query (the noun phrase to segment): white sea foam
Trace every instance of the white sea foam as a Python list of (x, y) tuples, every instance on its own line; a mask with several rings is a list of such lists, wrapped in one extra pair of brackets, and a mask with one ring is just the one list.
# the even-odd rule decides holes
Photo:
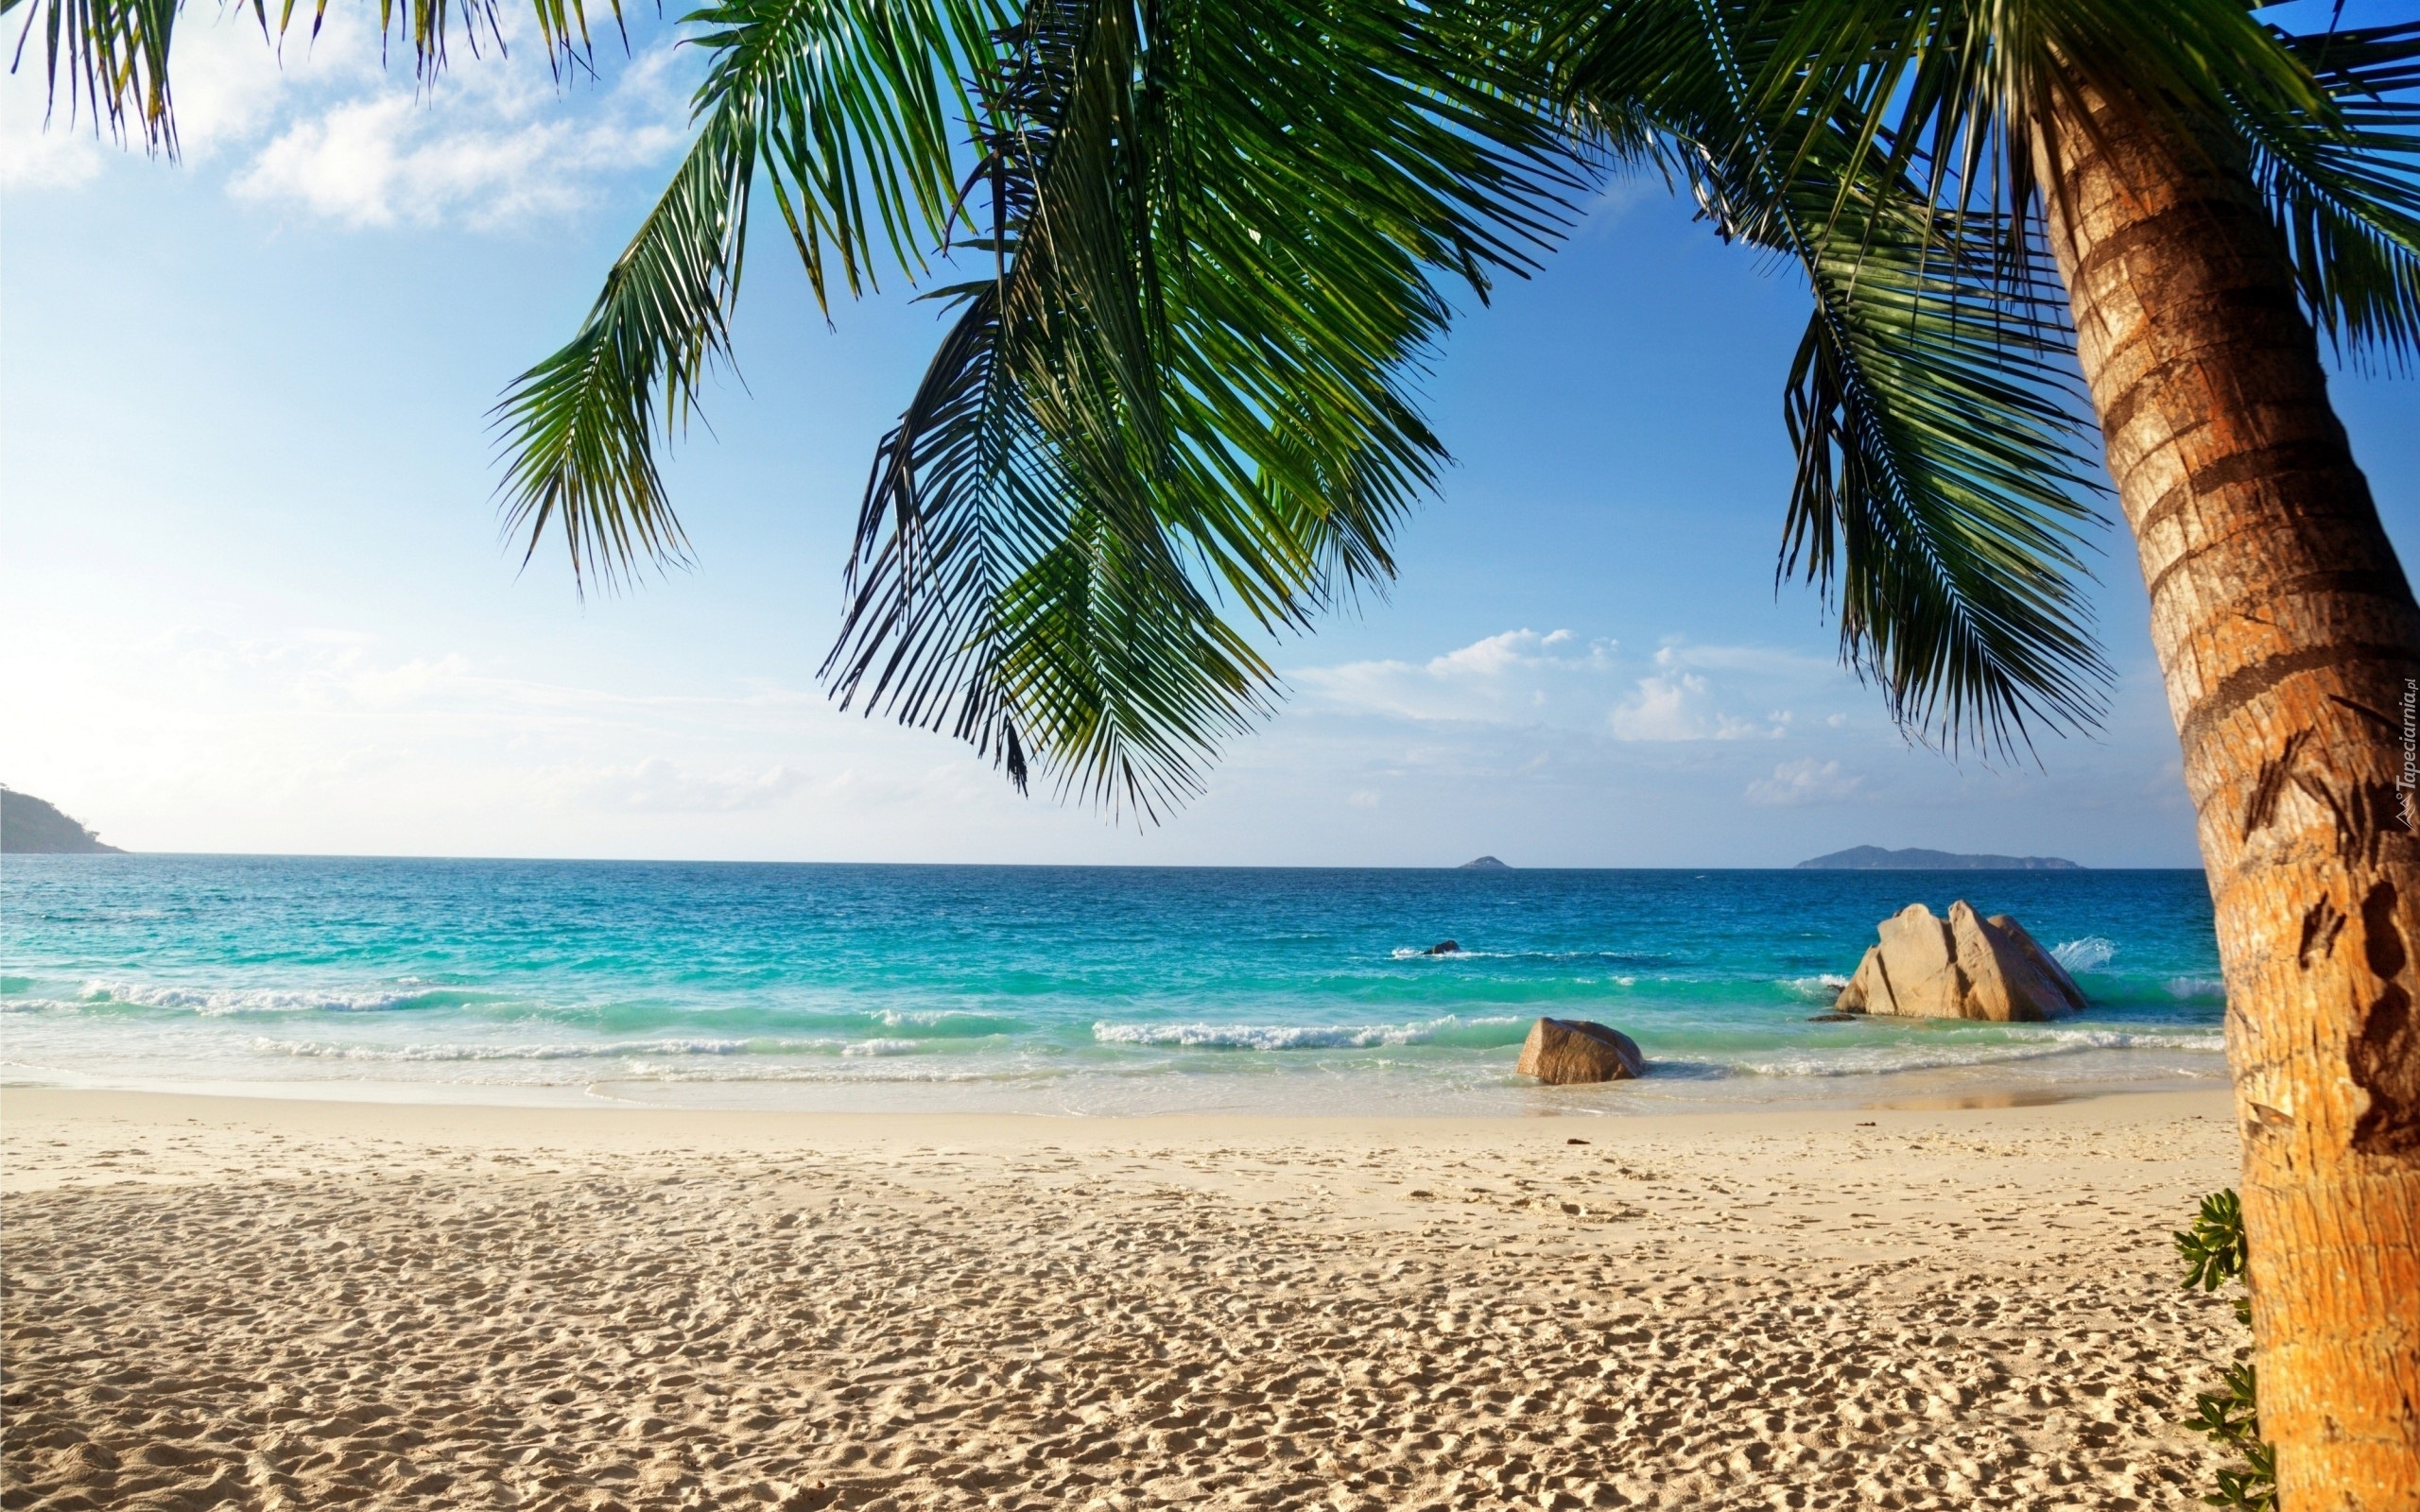
[(2225, 996), (2225, 985), (2221, 977), (2186, 976), (2170, 979), (2166, 985), (2170, 996), (2182, 1001), (2209, 1000), (2223, 1001)]
[(1096, 1041), (1106, 1044), (1271, 1050), (1357, 1048), (1427, 1043), (1443, 1029), (1510, 1025), (1525, 1022), (1512, 1017), (1466, 1019), (1451, 1015), (1436, 1020), (1411, 1023), (1340, 1025), (1284, 1025), (1202, 1022), (1145, 1024), (1096, 1022), (1092, 1031)]
[(817, 1085), (1017, 1083), (1059, 1079), (1065, 1072), (1017, 1066), (963, 1067), (941, 1057), (921, 1057), (909, 1058), (851, 1059), (813, 1063), (794, 1062), (760, 1067), (752, 1065), (742, 1078), (716, 1070), (715, 1063), (679, 1062), (657, 1066), (636, 1061), (597, 1080), (619, 1082), (644, 1081), (681, 1084), (712, 1084), (736, 1081)]
[(1889, 1044), (1810, 1052), (1792, 1052), (1718, 1062), (1733, 1074), (1770, 1077), (1840, 1077), (1888, 1072), (1948, 1069), (2030, 1061), (2105, 1050), (2166, 1050), (2219, 1057), (2225, 1051), (2222, 1035), (2202, 1033), (2095, 1029), (2050, 1031), (2037, 1034), (1952, 1044), (1902, 1041)]
[(1001, 1014), (963, 1009), (910, 1009), (886, 1008), (873, 1015), (888, 1027), (914, 1026), (932, 1027), (954, 1022), (974, 1021), (999, 1021)]
[(2108, 938), (2095, 936), (2061, 943), (2053, 948), (2050, 954), (2070, 972), (2097, 971), (2106, 966), (2118, 954), (2118, 946)]
[(920, 1048), (918, 1041), (900, 1039), (872, 1039), (846, 1044), (841, 1051), (842, 1056), (856, 1057), (886, 1057), (911, 1054)]
[(1841, 990), (1849, 985), (1849, 978), (1836, 973), (1823, 973), (1813, 976), (1782, 979), (1779, 985), (1793, 995), (1810, 1002), (1829, 1003), (1835, 1000)]
[(584, 1043), (551, 1041), (518, 1044), (471, 1045), (444, 1043), (399, 1046), (282, 1040), (261, 1037), (251, 1042), (259, 1053), (299, 1057), (393, 1063), (550, 1060), (643, 1056), (733, 1056), (752, 1053), (802, 1053), (833, 1049), (840, 1042), (827, 1040), (758, 1041), (717, 1039), (667, 1039)]
[(0, 999), (0, 1014), (25, 1014), (60, 1010), (71, 1010), (79, 1006), (78, 1003), (47, 998), (11, 998)]
[(1395, 960), (1427, 959), (1442, 961), (1515, 960), (1548, 963), (1613, 962), (1630, 964), (1656, 964), (1664, 959), (1651, 954), (1597, 951), (1491, 951), (1459, 947), (1453, 951), (1438, 953), (1426, 948), (1398, 947), (1390, 951), (1390, 957)]
[(414, 1006), (443, 989), (416, 986), (355, 990), (268, 988), (207, 988), (95, 979), (85, 981), (79, 991), (84, 1004), (114, 1003), (190, 1011), (202, 1016), (218, 1017), (260, 1013), (335, 1012), (374, 1012)]

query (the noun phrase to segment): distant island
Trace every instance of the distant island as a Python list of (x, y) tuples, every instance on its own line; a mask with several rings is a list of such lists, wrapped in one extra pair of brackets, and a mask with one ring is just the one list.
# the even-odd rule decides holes
[(103, 843), (95, 832), (66, 815), (46, 800), (0, 785), (0, 853), (124, 853), (120, 849)]
[(1512, 869), (1508, 865), (1493, 855), (1484, 855), (1462, 864), (1456, 869), (1498, 870)]
[(1953, 853), (1925, 849), (1889, 850), (1872, 846), (1859, 846), (1798, 863), (1796, 869), (1930, 870), (2085, 870), (2075, 862), (2055, 857)]

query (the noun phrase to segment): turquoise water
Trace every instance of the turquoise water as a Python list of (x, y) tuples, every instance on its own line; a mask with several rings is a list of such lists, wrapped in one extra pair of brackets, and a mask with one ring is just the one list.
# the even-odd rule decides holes
[[(0, 873), (0, 1077), (11, 1083), (161, 1087), (544, 1102), (596, 1098), (694, 1105), (1128, 1112), (1225, 1109), (1309, 1112), (1621, 1111), (1762, 1103), (2055, 1095), (2110, 1088), (2217, 1084), (2223, 1005), (2206, 890), (2198, 872), (1447, 871), (720, 865), (183, 856), (10, 857)], [(2051, 1026), (1813, 1021), (1890, 912), (1960, 898), (2015, 917), (2075, 969), (2093, 1009)], [(1520, 1040), (1540, 1014), (1601, 1020), (1639, 1040), (1651, 1075), (1617, 1087), (1538, 1091), (1510, 1074)], [(1460, 954), (1419, 954), (1450, 936)]]

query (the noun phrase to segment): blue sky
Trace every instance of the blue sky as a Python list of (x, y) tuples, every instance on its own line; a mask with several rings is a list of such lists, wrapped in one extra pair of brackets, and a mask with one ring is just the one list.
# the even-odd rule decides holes
[[(1718, 242), (1657, 184), (1617, 186), (1544, 271), (1462, 320), (1426, 390), (1457, 465), (1406, 534), (1392, 596), (1272, 649), (1290, 693), (1278, 718), (1232, 747), (1202, 799), (1149, 833), (1008, 786), (951, 741), (837, 713), (813, 677), (838, 619), (839, 561), (872, 446), (902, 404), (938, 333), (931, 309), (891, 295), (819, 318), (777, 235), (757, 239), (738, 326), (742, 383), (724, 382), (669, 472), (699, 563), (623, 596), (578, 602), (562, 564), (544, 554), (524, 574), (497, 535), (484, 412), (505, 382), (573, 331), (602, 272), (682, 146), (685, 65), (642, 26), (635, 60), (562, 94), (526, 47), (505, 64), (464, 56), (430, 96), (379, 65), (362, 8), (338, 6), (320, 43), (274, 61), (249, 23), (189, 11), (178, 47), (187, 161), (172, 166), (41, 121), (39, 75), (0, 79), (0, 781), (53, 799), (123, 846), (150, 850), (850, 860), (1435, 865), (1491, 851), (1519, 866), (1761, 866), (1860, 843), (2063, 854), (2094, 865), (2194, 865), (2193, 835), (2129, 545), (2105, 538), (2097, 605), (2118, 683), (2105, 730), (2042, 744), (2039, 763), (1952, 762), (1902, 740), (1874, 693), (1839, 669), (1832, 628), (1810, 592), (1772, 582), (1788, 473), (1779, 389), (1805, 315), (1793, 279)], [(2420, 386), (2340, 374), (2338, 403), (2406, 561), (2420, 545)]]

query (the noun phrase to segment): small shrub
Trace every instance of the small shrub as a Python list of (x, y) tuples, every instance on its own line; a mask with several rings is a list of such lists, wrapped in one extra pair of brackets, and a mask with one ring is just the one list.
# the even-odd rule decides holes
[[(2274, 1451), (2259, 1437), (2255, 1366), (2239, 1361), (2223, 1371), (2224, 1391), (2197, 1395), (2195, 1413), (2183, 1421), (2242, 1457), (2242, 1464), (2219, 1470), (2217, 1490), (2202, 1499), (2210, 1505), (2251, 1512), (2275, 1512)], [(2184, 1287), (2209, 1293), (2232, 1282), (2248, 1289), (2233, 1300), (2238, 1321), (2248, 1327), (2252, 1318), (2246, 1270), (2248, 1258), (2239, 1200), (2233, 1189), (2204, 1196), (2192, 1226), (2172, 1235), (2186, 1270)]]

